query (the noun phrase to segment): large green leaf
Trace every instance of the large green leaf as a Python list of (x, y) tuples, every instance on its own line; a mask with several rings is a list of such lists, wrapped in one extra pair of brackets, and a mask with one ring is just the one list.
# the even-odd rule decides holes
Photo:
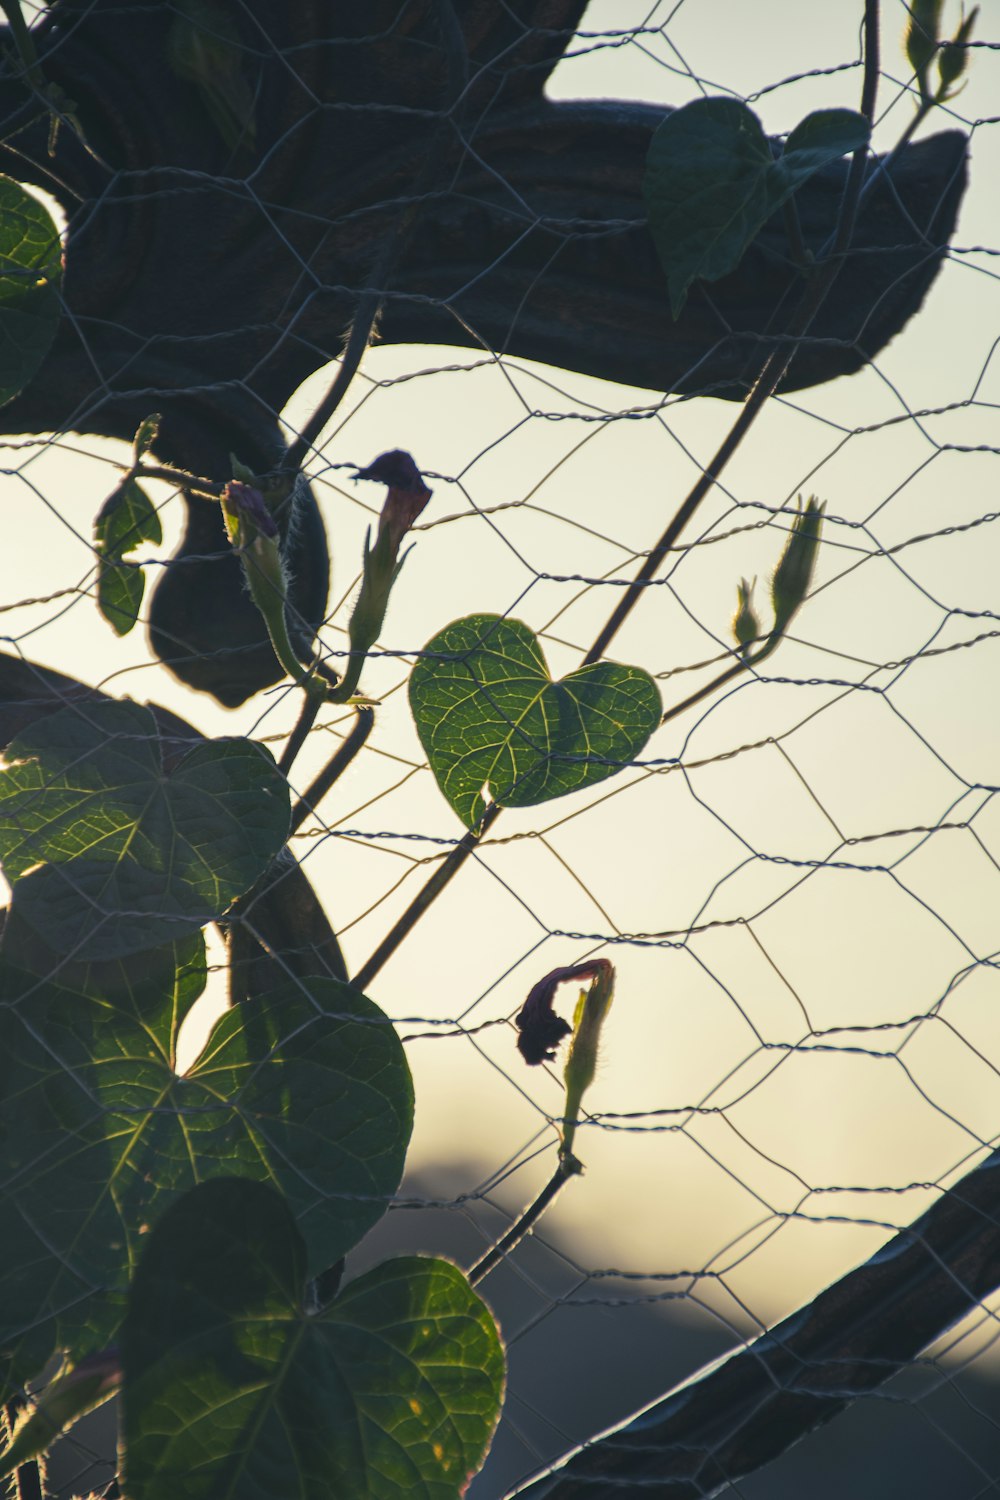
[(415, 1257), (389, 1261), (349, 1284), (331, 1305), (317, 1315), (303, 1309), (304, 1247), (285, 1205), (271, 1190), (244, 1181), (222, 1180), (196, 1189), (171, 1208), (149, 1238), (132, 1290), (123, 1336), (123, 1489), (134, 1500), (273, 1500), (293, 1496), (298, 1500), (455, 1500), (482, 1461), (497, 1419), (503, 1390), (503, 1354), (492, 1318), (461, 1272), (449, 1262)]
[(123, 562), (123, 558), (144, 542), (159, 544), (162, 540), (162, 530), (157, 510), (135, 479), (127, 478), (117, 487), (104, 503), (95, 521), (95, 548), (99, 556), (97, 592), (99, 610), (119, 636), (126, 634), (135, 626), (144, 593), (144, 576), (140, 567)]
[(672, 314), (679, 317), (692, 282), (697, 278), (713, 281), (733, 271), (768, 218), (820, 167), (867, 143), (871, 127), (862, 115), (842, 109), (820, 111), (805, 118), (789, 136), (782, 155), (776, 160), (757, 116), (740, 100), (716, 97), (699, 99), (671, 112), (654, 132), (648, 152), (643, 187), (651, 233), (668, 282)]
[(650, 675), (641, 669), (608, 662), (595, 663), (553, 683), (536, 636), (523, 622), (491, 615), (473, 615), (452, 623), (427, 644), (410, 677), (410, 703), (418, 733), (441, 790), (467, 826), (474, 827), (486, 808), (481, 792), (486, 784), (494, 801), (507, 806), (533, 805), (598, 782), (622, 769), (640, 753), (663, 714), (660, 695)]
[(205, 741), (188, 752), (168, 774), (167, 765), (178, 747), (160, 740), (151, 711), (132, 702), (103, 702), (79, 704), (36, 722), (9, 745), (0, 779), (0, 856), (19, 912), (56, 950), (82, 958), (108, 958), (171, 941), (221, 915), (256, 879), (285, 842), (289, 823), (289, 790), (267, 750), (247, 740)]
[(0, 964), (0, 992), (14, 1003), (0, 1010), (0, 1221), (4, 1225), (0, 1275), (0, 1349), (15, 1349), (15, 1375), (33, 1375), (55, 1347), (68, 1348), (75, 1359), (109, 1343), (120, 1319), (124, 1294), (148, 1229), (178, 1196), (199, 1181), (235, 1173), (273, 1183), (285, 1193), (307, 1242), (309, 1270), (317, 1274), (337, 1260), (378, 1220), (399, 1183), (412, 1124), (412, 1088), (402, 1046), (382, 1011), (353, 988), (334, 980), (310, 980), (308, 990), (294, 985), (223, 1014), (194, 1067), (182, 1078), (175, 1073), (176, 1031), (204, 983), (204, 959), (200, 935), (176, 955), (152, 955), (145, 978), (136, 978), (136, 958), (121, 966), (126, 981), (115, 991), (108, 984), (110, 965), (99, 966), (89, 995), (68, 990)]
[(0, 176), (0, 406), (10, 401), (26, 387), (40, 367), (55, 336), (60, 315), (61, 244), (56, 226), (44, 205), (7, 176)]

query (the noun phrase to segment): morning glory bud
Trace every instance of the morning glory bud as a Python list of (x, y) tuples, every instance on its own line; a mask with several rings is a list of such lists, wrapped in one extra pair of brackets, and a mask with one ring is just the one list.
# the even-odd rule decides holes
[(905, 37), (905, 48), (907, 59), (917, 78), (922, 98), (927, 98), (929, 91), (927, 85), (927, 70), (938, 48), (938, 34), (943, 0), (911, 0), (909, 6), (910, 18)]
[(756, 581), (748, 582), (745, 578), (740, 580), (737, 591), (738, 595), (737, 609), (732, 621), (732, 629), (741, 654), (745, 656), (750, 647), (761, 636), (760, 623), (754, 608), (752, 596)]
[(264, 537), (274, 539), (278, 538), (278, 527), (265, 502), (260, 490), (249, 484), (238, 480), (232, 480), (226, 485), (222, 498), (222, 508), (230, 540), (236, 545), (242, 545), (252, 541), (257, 533)]
[(795, 516), (784, 550), (773, 575), (771, 591), (775, 620), (772, 637), (783, 634), (810, 589), (825, 507), (812, 495), (802, 510), (800, 495), (798, 512)]
[(578, 966), (592, 981), (590, 988), (581, 992), (575, 1009), (573, 1031), (564, 1071), (566, 1092), (561, 1157), (570, 1156), (583, 1096), (595, 1078), (601, 1033), (614, 996), (615, 969), (608, 959), (598, 959), (587, 965)]
[(951, 86), (956, 83), (965, 71), (968, 64), (968, 53), (966, 49), (979, 8), (977, 5), (962, 22), (954, 38), (942, 44), (938, 58), (938, 70), (940, 81), (940, 88), (936, 102), (944, 102), (955, 96)]
[(277, 659), (286, 672), (316, 698), (325, 698), (328, 690), (322, 680), (303, 667), (290, 643), (285, 616), (287, 583), (277, 524), (259, 488), (241, 479), (235, 479), (227, 483), (221, 498), (223, 518), (229, 539), (240, 555), (249, 592), (264, 621)]
[(355, 691), (365, 657), (378, 638), (382, 628), (391, 590), (404, 559), (398, 556), (401, 543), (433, 493), (425, 484), (411, 455), (403, 450), (393, 450), (383, 454), (365, 469), (358, 470), (356, 478), (375, 480), (389, 486), (382, 510), (374, 547), (366, 537), (361, 588), (349, 626), (351, 657), (347, 670), (336, 694), (336, 701), (345, 701)]
[(601, 1031), (613, 999), (615, 980), (615, 969), (608, 959), (598, 959), (587, 965), (578, 966), (592, 981), (590, 988), (581, 992), (575, 1011), (573, 1034), (564, 1070), (568, 1101), (571, 1095), (579, 1099), (594, 1080)]

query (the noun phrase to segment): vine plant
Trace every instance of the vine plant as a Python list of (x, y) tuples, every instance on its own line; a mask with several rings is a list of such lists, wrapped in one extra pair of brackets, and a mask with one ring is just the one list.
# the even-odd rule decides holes
[[(362, 747), (378, 707), (359, 692), (404, 560), (407, 534), (431, 495), (411, 454), (387, 451), (356, 476), (387, 487), (375, 539), (366, 543), (346, 666), (339, 680), (289, 629), (286, 513), (296, 498), (298, 450), (264, 474), (233, 457), (231, 477), (181, 474), (156, 462), (158, 419), (151, 414), (136, 432), (130, 464), (96, 519), (97, 606), (119, 636), (138, 622), (145, 584), (135, 548), (162, 540), (144, 478), (174, 478), (203, 505), (217, 505), (280, 667), (302, 690), (301, 714), (279, 761), (251, 739), (207, 739), (164, 711), (92, 693), (42, 703), (7, 744), (0, 777), (0, 856), (13, 892), (0, 951), (0, 1155), (4, 1245), (0, 1287), (0, 1374), (11, 1432), (2, 1468), (23, 1494), (40, 1493), (39, 1461), (63, 1428), (116, 1392), (121, 1392), (121, 1493), (135, 1500), (211, 1497), (460, 1495), (486, 1455), (504, 1395), (504, 1353), (494, 1320), (475, 1289), (580, 1169), (573, 1141), (615, 985), (606, 957), (540, 975), (516, 1021), (526, 1064), (549, 1063), (569, 1035), (561, 1148), (553, 1181), (468, 1276), (444, 1259), (401, 1257), (341, 1285), (343, 1259), (388, 1208), (402, 1176), (414, 1109), (404, 1048), (366, 988), (503, 811), (572, 795), (634, 763), (657, 727), (775, 651), (811, 587), (824, 510), (814, 497), (791, 512), (763, 623), (746, 579), (738, 585), (731, 660), (713, 683), (667, 710), (648, 672), (607, 658), (617, 631), (795, 357), (843, 262), (863, 195), (878, 68), (877, 6), (867, 4), (862, 108), (823, 110), (800, 122), (775, 155), (751, 109), (734, 99), (705, 98), (667, 115), (650, 144), (643, 191), (675, 318), (693, 286), (731, 273), (770, 217), (783, 214), (799, 262), (800, 298), (718, 454), (681, 506), (578, 669), (553, 682), (539, 640), (523, 621), (481, 612), (443, 626), (418, 655), (409, 680), (410, 710), (436, 781), (466, 832), (351, 981), (322, 912), (296, 918), (294, 946), (267, 925), (284, 890), (302, 895), (286, 840)], [(29, 385), (54, 339), (60, 308), (60, 236), (40, 201), (10, 179), (0, 179), (0, 395), (8, 401)], [(960, 77), (973, 16), (951, 44), (939, 42), (940, 4), (913, 4), (907, 38), (921, 119)], [(177, 1074), (177, 1031), (207, 982), (203, 928), (213, 922), (228, 936), (231, 1002), (190, 1070)], [(356, 728), (296, 809), (287, 778), (323, 704), (353, 705)], [(819, 254), (804, 248), (795, 195), (814, 172), (851, 156), (835, 229)], [(44, 107), (81, 130), (68, 99), (47, 85), (17, 5), (4, 5), (26, 73)], [(238, 136), (245, 103), (223, 67), (211, 117)], [(572, 1023), (553, 1010), (560, 984), (581, 985)]]

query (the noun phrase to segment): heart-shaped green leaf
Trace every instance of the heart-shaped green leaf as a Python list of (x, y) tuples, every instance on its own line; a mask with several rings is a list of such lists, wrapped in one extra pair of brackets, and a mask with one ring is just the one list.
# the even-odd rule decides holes
[(157, 510), (135, 479), (126, 479), (108, 496), (95, 521), (95, 549), (100, 557), (97, 587), (98, 605), (101, 613), (119, 636), (129, 633), (136, 623), (144, 594), (144, 576), (140, 567), (124, 563), (122, 559), (144, 542), (159, 544), (162, 540), (162, 530)]
[(711, 282), (733, 271), (768, 218), (820, 167), (867, 143), (871, 127), (862, 115), (842, 109), (820, 111), (807, 117), (789, 136), (782, 157), (775, 159), (758, 117), (739, 99), (701, 98), (671, 112), (654, 132), (648, 152), (643, 187), (651, 234), (667, 278), (673, 317), (680, 316), (691, 284), (697, 277)]
[(308, 989), (293, 985), (223, 1014), (193, 1069), (179, 1078), (174, 1067), (177, 1030), (205, 980), (201, 935), (176, 954), (150, 954), (146, 977), (136, 977), (136, 957), (121, 966), (126, 979), (116, 991), (109, 986), (110, 965), (100, 965), (100, 993), (73, 992), (0, 964), (0, 992), (16, 1002), (0, 1011), (0, 1207), (4, 1243), (0, 1266), (0, 1349), (15, 1349), (15, 1375), (33, 1375), (55, 1347), (68, 1348), (76, 1359), (112, 1340), (121, 1315), (124, 1294), (148, 1229), (177, 1197), (200, 1180), (236, 1173), (274, 1183), (285, 1193), (307, 1242), (309, 1271), (317, 1275), (344, 1254), (382, 1214), (399, 1183), (412, 1124), (412, 1087), (402, 1047), (386, 1016), (356, 989), (331, 979), (309, 980)]
[(57, 229), (46, 207), (12, 179), (0, 175), (0, 406), (10, 401), (26, 387), (40, 367), (54, 339), (60, 316), (61, 245)]
[(221, 1180), (197, 1188), (174, 1205), (150, 1236), (134, 1281), (123, 1333), (123, 1489), (134, 1500), (271, 1500), (280, 1495), (312, 1500), (362, 1496), (375, 1500), (456, 1500), (482, 1461), (500, 1410), (504, 1370), (502, 1348), (491, 1316), (459, 1270), (449, 1262), (414, 1257), (387, 1262), (351, 1283), (318, 1315), (303, 1309), (304, 1246), (285, 1205), (272, 1190), (245, 1181)]
[(659, 722), (663, 706), (654, 681), (644, 670), (609, 662), (595, 663), (553, 683), (536, 636), (523, 622), (492, 615), (473, 615), (452, 623), (427, 644), (410, 677), (410, 703), (418, 733), (441, 790), (468, 827), (476, 826), (486, 807), (481, 792), (486, 785), (493, 800), (505, 806), (531, 806), (603, 780), (636, 759)]
[(19, 913), (58, 951), (85, 959), (114, 957), (177, 939), (222, 914), (236, 896), (247, 890), (283, 845), (290, 825), (288, 788), (268, 752), (250, 740), (219, 740), (197, 743), (168, 774), (166, 767), (181, 747), (161, 740), (151, 711), (129, 701), (75, 704), (35, 723), (9, 744), (0, 783), (0, 855)]

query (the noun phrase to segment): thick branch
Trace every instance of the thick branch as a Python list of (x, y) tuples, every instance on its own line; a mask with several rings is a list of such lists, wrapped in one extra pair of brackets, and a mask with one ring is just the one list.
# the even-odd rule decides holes
[(630, 1494), (637, 1483), (653, 1484), (663, 1500), (703, 1500), (764, 1465), (866, 1393), (876, 1390), (1000, 1286), (1000, 1149), (872, 1257), (789, 1318), (719, 1364), (713, 1365), (621, 1426), (578, 1450), (553, 1470), (515, 1491), (526, 1500), (590, 1500), (597, 1495)]

